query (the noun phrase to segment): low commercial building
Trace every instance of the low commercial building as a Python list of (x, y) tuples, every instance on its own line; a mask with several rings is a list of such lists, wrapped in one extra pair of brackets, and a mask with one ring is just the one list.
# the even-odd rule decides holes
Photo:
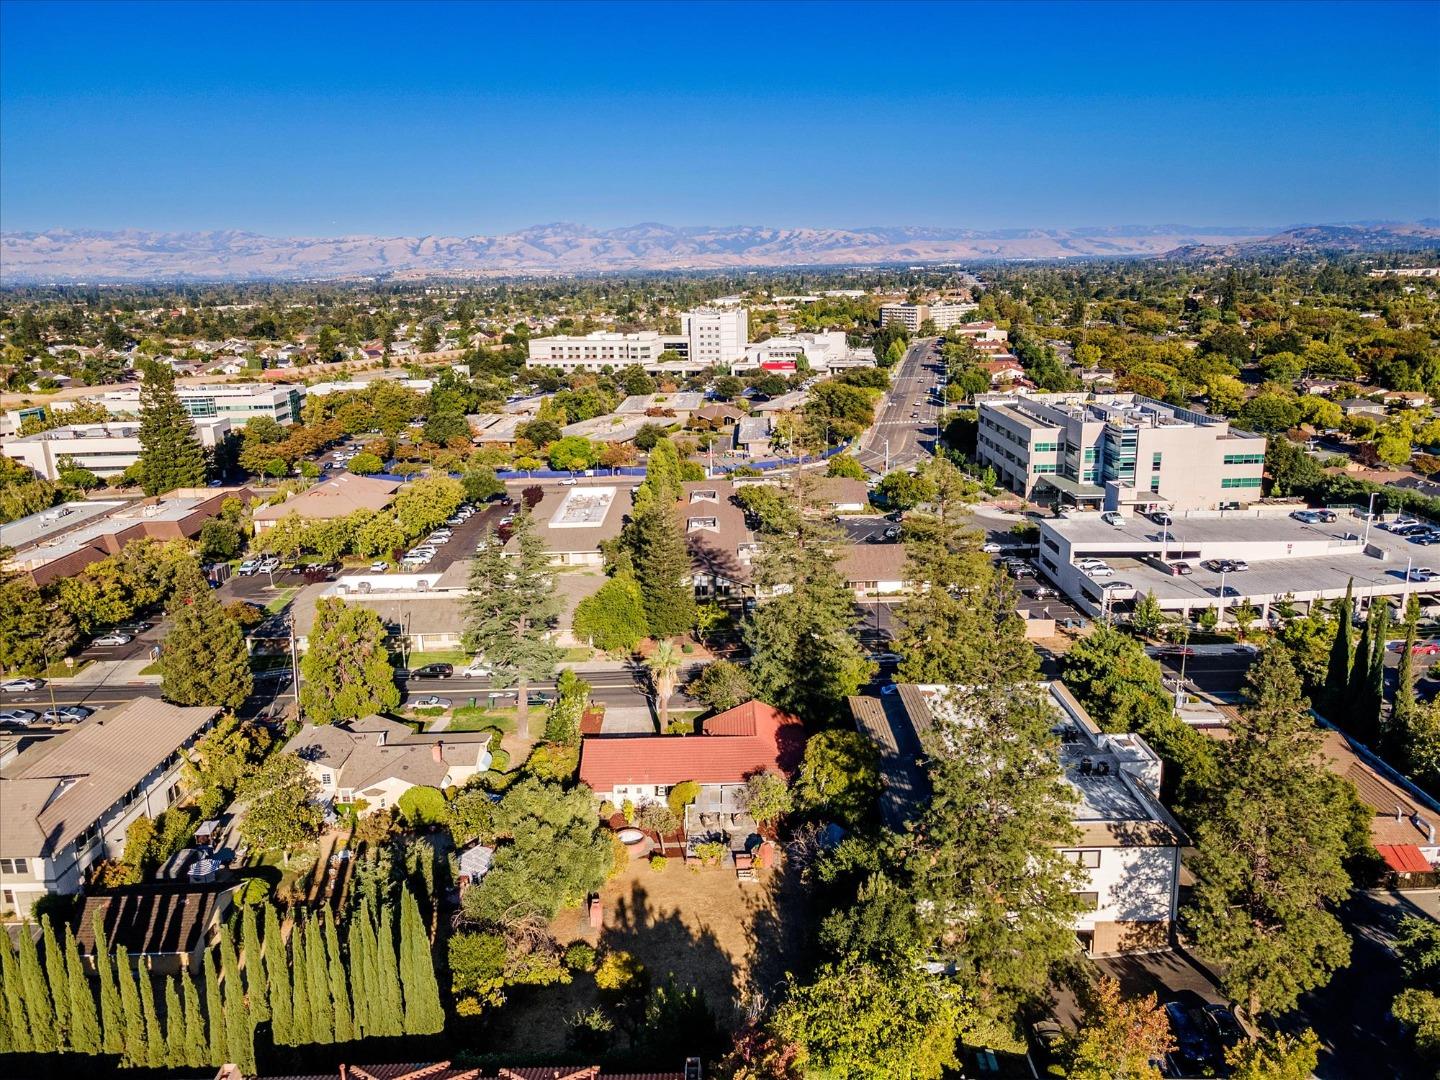
[[(103, 479), (119, 476), (138, 461), (141, 453), (140, 424), (136, 421), (61, 426), (26, 436), (7, 437), (0, 445), (0, 452), (28, 467), (44, 479), (56, 481), (63, 466), (87, 469)], [(232, 431), (231, 420), (224, 418), (197, 419), (193, 420), (195, 433), (202, 447), (213, 451)]]
[(979, 394), (977, 456), (980, 463), (992, 467), (1005, 487), (1028, 498), (1110, 509), (1129, 508), (1209, 509), (1243, 505), (1261, 498), (1265, 437), (1233, 429), (1225, 418), (1181, 408), (1135, 394), (1046, 393)]
[[(176, 392), (187, 413), (194, 419), (226, 419), (235, 428), (243, 427), (254, 417), (265, 417), (285, 425), (300, 421), (306, 389), (303, 385), (280, 383), (208, 383), (201, 385), (177, 385)], [(81, 402), (100, 405), (114, 416), (122, 418), (137, 418), (140, 414), (140, 384), (127, 384), (122, 386), (96, 387), (96, 393), (47, 403), (59, 416)], [(23, 420), (43, 413), (44, 405), (14, 410), (6, 414), (2, 434), (17, 431)]]
[[(1053, 681), (1045, 687), (1056, 717), (1060, 762), (1071, 798), (1070, 817), (1079, 837), (1062, 851), (1084, 869), (1087, 885), (1078, 892), (1084, 908), (1073, 925), (1082, 949), (1091, 956), (1166, 947), (1177, 912), (1182, 848), (1189, 840), (1158, 798), (1163, 766), (1160, 758), (1138, 734), (1105, 734), (1063, 685)], [(887, 825), (898, 830), (916, 818), (930, 801), (929, 761), (944, 752), (940, 727), (959, 722), (944, 686), (901, 684), (893, 695), (850, 698), (850, 709), (857, 729), (873, 740), (879, 753), (882, 782), (881, 811)]]
[(699, 392), (687, 391), (667, 394), (662, 393), (628, 396), (617, 407), (615, 412), (628, 417), (643, 417), (651, 422), (663, 424), (668, 421), (678, 420), (682, 422), (705, 404), (705, 395)]
[(298, 756), (318, 785), (320, 797), (329, 802), (354, 803), (364, 800), (364, 813), (394, 808), (407, 790), (419, 786), (441, 789), (461, 786), (474, 776), (489, 769), (492, 759), (489, 733), (462, 733), (428, 736), (414, 732), (408, 725), (376, 715), (340, 724), (304, 725), (285, 748)]
[(330, 520), (347, 517), (359, 510), (380, 511), (391, 504), (402, 482), (347, 473), (324, 480), (278, 504), (261, 507), (254, 511), (252, 519), (257, 536), (274, 527), (277, 522), (292, 514), (306, 521)]
[(0, 908), (27, 915), (33, 902), (46, 893), (72, 894), (81, 890), (85, 871), (96, 861), (121, 855), (128, 826), (141, 816), (153, 817), (172, 806), (181, 795), (181, 752), (204, 734), (221, 710), (213, 707), (184, 708), (145, 696), (117, 707), (101, 710), (71, 730), (24, 749), (0, 771)]
[(807, 370), (820, 374), (853, 368), (875, 366), (875, 357), (872, 349), (851, 347), (844, 331), (829, 331), (820, 333), (800, 333), (771, 338), (747, 347), (743, 360), (731, 366), (734, 373), (761, 370), (783, 374), (799, 371), (802, 359)]
[[(614, 485), (585, 483), (570, 487), (554, 486), (545, 488), (540, 501), (531, 510), (537, 536), (541, 540), (555, 565), (602, 565), (604, 561), (600, 544), (619, 536), (632, 501), (628, 491)], [(513, 553), (519, 548), (513, 537), (506, 545), (506, 553)]]
[[(1213, 609), (1222, 620), (1233, 621), (1236, 608), (1253, 608), (1257, 622), (1265, 620), (1278, 602), (1305, 613), (1314, 602), (1339, 600), (1350, 588), (1362, 610), (1379, 600), (1401, 606), (1412, 593), (1427, 604), (1440, 594), (1440, 580), (1408, 580), (1410, 570), (1425, 566), (1428, 550), (1378, 527), (1370, 527), (1342, 507), (1334, 523), (1307, 523), (1291, 517), (1292, 506), (1257, 506), (1238, 511), (1176, 511), (1169, 526), (1129, 513), (1108, 523), (1099, 513), (1077, 513), (1040, 522), (1039, 564), (1044, 574), (1084, 612), (1095, 617), (1129, 611), (1137, 597), (1151, 592), (1162, 610), (1188, 620)], [(1243, 560), (1247, 569), (1232, 572), (1209, 565), (1219, 560)], [(1109, 570), (1081, 565), (1088, 560), (1102, 561)]]
[(119, 553), (131, 541), (147, 538), (162, 540), (192, 539), (198, 536), (205, 522), (218, 515), (227, 499), (250, 503), (255, 494), (247, 487), (183, 489), (139, 501), (90, 501), (63, 504), (0, 527), (0, 547), (12, 550), (5, 568), (25, 573), (39, 587), (75, 574), (92, 563)]
[(465, 590), (463, 581), (456, 587), (447, 587), (441, 582), (442, 572), (414, 574), (347, 575), (332, 583), (319, 583), (302, 588), (291, 603), (291, 611), (297, 648), (303, 652), (308, 648), (308, 639), (313, 629), (317, 605), (323, 599), (337, 599), (375, 612), (390, 635), (395, 652), (444, 652), (460, 649), (465, 629)]

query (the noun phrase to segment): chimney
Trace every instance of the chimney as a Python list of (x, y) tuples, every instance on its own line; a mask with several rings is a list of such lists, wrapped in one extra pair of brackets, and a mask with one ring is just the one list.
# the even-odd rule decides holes
[(387, 732), (383, 729), (379, 731), (378, 736), (377, 745), (382, 747), (386, 745), (387, 737)]
[(444, 748), (443, 741), (438, 741), (432, 745), (432, 758), (434, 762), (438, 764), (444, 762), (443, 752)]

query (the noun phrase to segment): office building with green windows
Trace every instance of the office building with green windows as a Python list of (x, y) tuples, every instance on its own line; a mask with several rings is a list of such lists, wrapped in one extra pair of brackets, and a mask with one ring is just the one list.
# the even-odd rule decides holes
[(1052, 393), (998, 393), (978, 396), (977, 460), (994, 468), (1002, 485), (1037, 502), (1055, 502), (1095, 509), (1217, 509), (1250, 503), (1261, 497), (1265, 437), (1231, 428), (1227, 419), (1133, 394)]

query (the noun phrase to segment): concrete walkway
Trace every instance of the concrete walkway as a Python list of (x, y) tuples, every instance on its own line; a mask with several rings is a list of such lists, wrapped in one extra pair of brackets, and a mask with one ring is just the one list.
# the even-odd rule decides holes
[(143, 669), (155, 662), (146, 657), (140, 657), (136, 659), (108, 661), (103, 660), (91, 662), (71, 677), (55, 680), (57, 686), (76, 688), (92, 688), (110, 686), (141, 685), (159, 685), (161, 677), (158, 673), (142, 674)]

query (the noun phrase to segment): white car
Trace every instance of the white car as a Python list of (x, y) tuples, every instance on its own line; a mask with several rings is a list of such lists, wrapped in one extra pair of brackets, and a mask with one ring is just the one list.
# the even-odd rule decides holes
[(1087, 558), (1078, 561), (1074, 564), (1079, 568), (1085, 570), (1096, 567), (1104, 567), (1108, 565), (1103, 560), (1094, 558)]
[(487, 678), (492, 676), (493, 672), (491, 668), (483, 661), (477, 659), (459, 671), (460, 676), (467, 678)]
[(45, 680), (37, 678), (17, 678), (0, 682), (0, 691), (12, 693), (19, 693), (36, 691), (44, 687)]
[(259, 565), (259, 561), (255, 559), (246, 559), (237, 566), (237, 574), (244, 576), (248, 576), (254, 574), (257, 570)]
[(92, 640), (91, 644), (94, 646), (122, 646), (127, 644), (134, 640), (133, 635), (119, 632), (99, 636)]
[(559, 481), (561, 486), (576, 486), (578, 482), (576, 478), (572, 477), (568, 477)]
[(1123, 526), (1125, 522), (1124, 516), (1117, 512), (1112, 511), (1101, 514), (1101, 520), (1105, 523), (1117, 527)]
[(280, 569), (280, 560), (272, 557), (264, 559), (258, 565), (256, 570), (260, 573), (273, 573)]
[(388, 571), (390, 565), (385, 561), (378, 561), (371, 564), (369, 568), (369, 572), (374, 573), (384, 573)]
[(452, 538), (450, 535), (433, 535), (427, 539), (427, 544), (441, 546), (449, 543)]
[(1003, 551), (1002, 545), (994, 542), (988, 542), (981, 546), (981, 552), (989, 554), (997, 554)]
[(1107, 565), (1087, 568), (1088, 575), (1092, 578), (1100, 578), (1113, 576), (1115, 572), (1112, 568)]

